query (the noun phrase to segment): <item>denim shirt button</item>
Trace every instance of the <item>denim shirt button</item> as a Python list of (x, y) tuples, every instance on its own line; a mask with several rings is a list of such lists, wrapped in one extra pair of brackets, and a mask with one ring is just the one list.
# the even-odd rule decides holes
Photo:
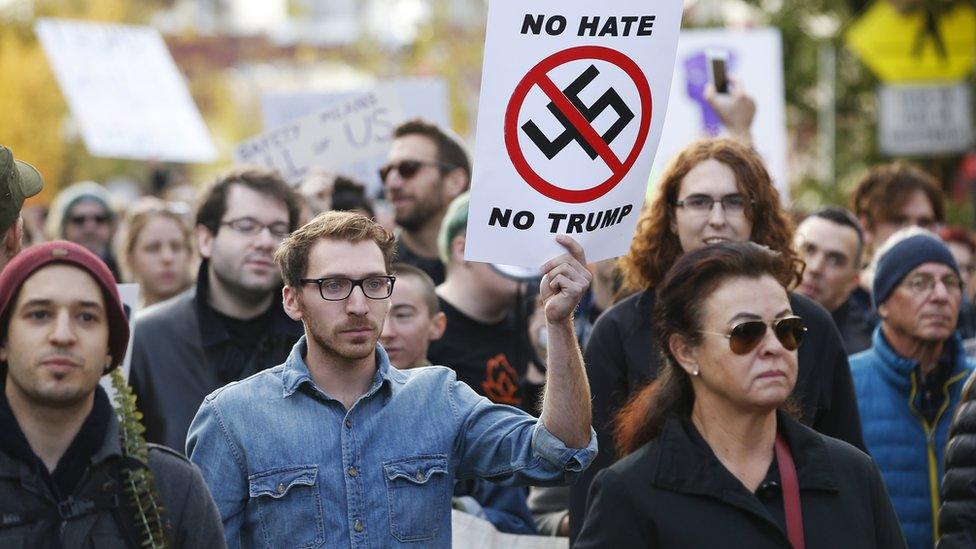
[(351, 429), (352, 425), (352, 423), (351, 419), (346, 419), (344, 423), (344, 424), (347, 429)]
[(364, 531), (364, 526), (361, 520), (357, 519), (354, 524), (353, 528), (355, 532), (360, 533)]
[(281, 494), (285, 492), (286, 488), (284, 484), (283, 483), (279, 483), (276, 488), (277, 492), (277, 493)]
[(415, 477), (418, 482), (422, 482), (425, 478), (423, 472), (419, 470), (416, 473)]
[(348, 469), (348, 473), (350, 477), (355, 477), (359, 474), (356, 468), (352, 466), (351, 465)]

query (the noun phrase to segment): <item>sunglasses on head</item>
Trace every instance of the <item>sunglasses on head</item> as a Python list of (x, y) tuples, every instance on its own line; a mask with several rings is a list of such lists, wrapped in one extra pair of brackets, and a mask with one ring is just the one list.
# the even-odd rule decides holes
[(768, 322), (761, 320), (746, 321), (736, 325), (727, 333), (701, 331), (701, 333), (720, 336), (729, 339), (730, 348), (734, 354), (746, 354), (754, 350), (765, 337), (767, 326), (772, 328), (774, 334), (784, 348), (790, 351), (796, 350), (799, 346), (807, 329), (800, 317), (790, 316)]
[(409, 179), (415, 176), (423, 166), (434, 166), (446, 171), (454, 166), (437, 162), (431, 162), (415, 160), (404, 160), (397, 163), (390, 163), (379, 168), (379, 175), (381, 180), (385, 183), (389, 174), (392, 170), (396, 170), (402, 179)]

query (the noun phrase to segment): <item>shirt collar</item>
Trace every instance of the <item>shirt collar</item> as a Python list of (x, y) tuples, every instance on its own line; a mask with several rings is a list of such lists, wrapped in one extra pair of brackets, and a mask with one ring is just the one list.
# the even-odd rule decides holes
[[(726, 494), (738, 490), (740, 484), (723, 466), (687, 417), (669, 419), (662, 430), (658, 445), (661, 458), (653, 478), (656, 485), (679, 492), (699, 494)], [(789, 446), (794, 460), (800, 487), (806, 489), (833, 491), (838, 490), (824, 440), (782, 411), (777, 411), (777, 429)]]
[[(283, 398), (287, 398), (293, 394), (304, 384), (315, 386), (304, 358), (307, 353), (307, 337), (303, 335), (294, 345), (283, 366), (282, 376)], [(375, 350), (377, 368), (370, 388), (364, 396), (370, 396), (384, 386), (389, 387), (391, 392), (406, 380), (406, 374), (392, 366), (385, 350), (377, 343)], [(323, 393), (325, 388), (319, 388)]]

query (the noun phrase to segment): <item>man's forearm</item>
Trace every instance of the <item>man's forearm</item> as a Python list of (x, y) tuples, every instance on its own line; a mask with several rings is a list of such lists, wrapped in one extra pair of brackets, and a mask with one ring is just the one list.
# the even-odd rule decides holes
[(590, 440), (591, 414), (590, 392), (581, 354), (575, 334), (572, 318), (559, 323), (548, 323), (547, 380), (544, 393), (541, 419), (547, 430), (571, 448), (582, 448), (587, 446)]

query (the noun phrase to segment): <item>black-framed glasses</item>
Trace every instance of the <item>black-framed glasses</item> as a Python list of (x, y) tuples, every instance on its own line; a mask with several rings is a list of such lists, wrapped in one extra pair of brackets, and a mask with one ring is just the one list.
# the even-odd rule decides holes
[(381, 181), (385, 183), (389, 174), (392, 170), (396, 170), (402, 179), (409, 179), (415, 176), (423, 166), (433, 166), (446, 171), (455, 167), (445, 163), (414, 160), (410, 160), (403, 160), (397, 163), (389, 163), (379, 168), (378, 170)]
[(397, 277), (390, 275), (372, 276), (360, 279), (352, 279), (344, 277), (327, 277), (315, 279), (300, 279), (301, 284), (318, 284), (320, 295), (325, 301), (339, 301), (347, 299), (355, 287), (360, 287), (367, 298), (377, 300), (389, 298), (392, 294), (394, 283)]
[(220, 226), (229, 226), (234, 230), (242, 234), (250, 236), (254, 236), (260, 233), (263, 229), (267, 228), (272, 236), (277, 240), (283, 240), (291, 233), (289, 224), (285, 222), (276, 222), (269, 224), (265, 224), (251, 217), (242, 217), (234, 219), (220, 222)]
[(935, 289), (937, 282), (941, 282), (945, 287), (948, 293), (952, 295), (957, 295), (961, 293), (963, 285), (962, 280), (953, 274), (946, 275), (938, 279), (930, 275), (920, 274), (904, 281), (901, 285), (909, 289), (913, 294), (928, 296)]
[(744, 212), (747, 206), (754, 201), (741, 194), (736, 193), (723, 196), (718, 199), (706, 194), (694, 194), (675, 202), (675, 206), (684, 208), (689, 211), (698, 214), (705, 214), (710, 213), (716, 201), (720, 203), (725, 213), (734, 214), (740, 214)]
[(700, 333), (720, 336), (729, 339), (730, 348), (733, 353), (741, 355), (749, 353), (758, 346), (765, 336), (767, 327), (771, 327), (775, 336), (784, 347), (790, 351), (796, 350), (802, 341), (807, 329), (801, 318), (797, 316), (790, 316), (768, 322), (761, 320), (746, 321), (736, 325), (727, 333), (714, 332), (701, 330)]

